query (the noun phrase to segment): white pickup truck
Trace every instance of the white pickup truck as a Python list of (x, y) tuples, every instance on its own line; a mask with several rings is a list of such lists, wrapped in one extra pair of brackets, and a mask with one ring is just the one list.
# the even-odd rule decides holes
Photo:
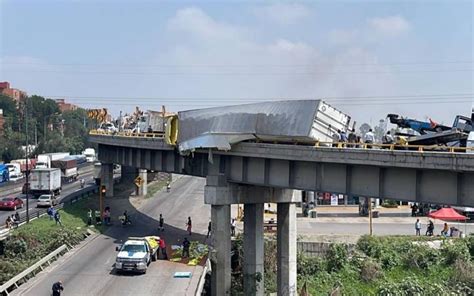
[(116, 257), (115, 268), (117, 272), (124, 271), (132, 271), (146, 273), (148, 266), (152, 261), (156, 261), (158, 258), (159, 241), (161, 237), (155, 236), (148, 236), (146, 237), (130, 237), (124, 244), (117, 246), (116, 250), (119, 252)]

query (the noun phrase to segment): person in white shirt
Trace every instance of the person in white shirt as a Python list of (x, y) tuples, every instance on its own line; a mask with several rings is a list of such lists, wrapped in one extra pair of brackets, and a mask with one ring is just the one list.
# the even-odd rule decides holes
[[(369, 144), (371, 144), (375, 142), (375, 136), (372, 130), (373, 129), (369, 129), (369, 130), (364, 136), (364, 143)], [(371, 146), (369, 145), (367, 145), (367, 148), (371, 148)]]
[(419, 236), (420, 236), (421, 227), (421, 223), (419, 219), (418, 218), (415, 224), (416, 235)]

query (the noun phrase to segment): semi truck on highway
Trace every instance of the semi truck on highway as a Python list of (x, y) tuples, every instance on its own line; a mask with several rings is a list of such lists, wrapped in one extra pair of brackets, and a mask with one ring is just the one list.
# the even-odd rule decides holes
[(16, 163), (7, 163), (6, 166), (8, 167), (9, 173), (9, 177), (10, 181), (16, 181), (22, 178), (23, 177), (23, 173), (22, 173), (20, 164)]
[(30, 176), (30, 183), (25, 185), (23, 191), (29, 190), (29, 193), (36, 197), (37, 197), (43, 194), (59, 195), (62, 189), (61, 184), (61, 170), (57, 168), (38, 168), (31, 171)]
[(51, 162), (57, 160), (61, 159), (70, 155), (70, 153), (66, 152), (58, 152), (56, 153), (50, 153), (42, 154), (38, 155), (36, 166), (36, 168), (51, 168)]
[(117, 272), (126, 271), (130, 271), (146, 273), (148, 266), (152, 261), (156, 261), (158, 258), (159, 241), (161, 237), (155, 236), (148, 236), (146, 237), (129, 237), (125, 243), (116, 247), (116, 250), (119, 252), (116, 257), (115, 268)]
[[(13, 160), (9, 163), (15, 164), (19, 164), (21, 172), (24, 173), (27, 171), (27, 160), (25, 159), (15, 159), (17, 160)], [(36, 159), (32, 158), (29, 158), (28, 161), (28, 170), (34, 169), (36, 165)]]
[(61, 180), (64, 182), (68, 183), (77, 180), (78, 175), (77, 162), (75, 158), (70, 156), (68, 156), (61, 159), (51, 161), (51, 167), (54, 168), (60, 169), (61, 173)]

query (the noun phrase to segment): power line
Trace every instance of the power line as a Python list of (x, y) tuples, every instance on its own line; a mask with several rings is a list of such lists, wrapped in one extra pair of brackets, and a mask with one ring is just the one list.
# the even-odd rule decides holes
[(414, 100), (424, 100), (428, 101), (462, 99), (474, 99), (474, 93), (462, 93), (460, 94), (442, 94), (436, 95), (437, 94), (418, 95), (368, 96), (340, 96), (328, 97), (324, 96), (310, 97), (233, 97), (162, 97), (158, 96), (154, 97), (140, 97), (128, 96), (124, 97), (120, 96), (86, 96), (64, 95), (56, 95), (44, 96), (51, 98), (69, 98), (89, 100), (148, 100), (171, 101), (175, 102), (204, 101), (224, 101), (228, 100), (237, 101), (265, 101), (286, 100), (290, 100), (294, 99), (303, 100), (319, 99), (335, 101), (343, 101), (352, 100), (353, 102), (362, 101), (376, 101), (388, 99), (407, 100), (407, 101)]
[(280, 67), (284, 68), (301, 67), (326, 66), (338, 67), (353, 66), (394, 66), (417, 65), (432, 65), (455, 64), (473, 64), (474, 60), (466, 60), (462, 61), (436, 61), (414, 62), (404, 62), (382, 63), (349, 63), (339, 64), (335, 63), (293, 64), (105, 64), (83, 63), (59, 63), (55, 64), (45, 63), (36, 63), (32, 62), (28, 63), (12, 62), (0, 62), (0, 64), (7, 65), (28, 65), (51, 66), (94, 67), (132, 67), (177, 68), (185, 68), (226, 67), (232, 68), (249, 67)]
[(8, 72), (27, 72), (28, 74), (41, 73), (75, 74), (89, 74), (112, 75), (140, 75), (173, 76), (248, 76), (293, 76), (316, 75), (325, 75), (366, 74), (396, 74), (419, 73), (440, 73), (463, 72), (474, 72), (474, 69), (455, 69), (433, 70), (417, 70), (395, 71), (350, 71), (346, 72), (338, 71), (325, 71), (303, 72), (283, 72), (279, 73), (275, 72), (204, 72), (126, 72), (104, 71), (71, 71), (41, 70), (13, 69)]

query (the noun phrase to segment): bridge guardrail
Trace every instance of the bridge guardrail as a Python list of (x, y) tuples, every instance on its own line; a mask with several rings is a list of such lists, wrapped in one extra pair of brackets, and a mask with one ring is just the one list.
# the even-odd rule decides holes
[(33, 265), (29, 267), (25, 270), (8, 281), (1, 286), (0, 287), (0, 294), (6, 293), (4, 294), (9, 295), (8, 289), (14, 286), (17, 288), (19, 287), (17, 283), (24, 278), (39, 268), (43, 271), (43, 265), (46, 263), (50, 264), (50, 260), (51, 260), (55, 257), (60, 255), (63, 252), (69, 248), (65, 245), (63, 245), (58, 248), (43, 258), (41, 259)]
[[(334, 142), (324, 142), (316, 141), (312, 143), (300, 143), (303, 144), (309, 144), (315, 147), (334, 149), (372, 149), (392, 151), (395, 150), (400, 151), (423, 152), (428, 151), (432, 152), (465, 153), (474, 153), (474, 147), (450, 147), (434, 145), (421, 145), (399, 144), (362, 143)], [(117, 132), (112, 132), (95, 130), (90, 130), (89, 135), (108, 136), (134, 138), (156, 138), (163, 139), (165, 134), (147, 133)], [(291, 143), (295, 145), (299, 143)]]

